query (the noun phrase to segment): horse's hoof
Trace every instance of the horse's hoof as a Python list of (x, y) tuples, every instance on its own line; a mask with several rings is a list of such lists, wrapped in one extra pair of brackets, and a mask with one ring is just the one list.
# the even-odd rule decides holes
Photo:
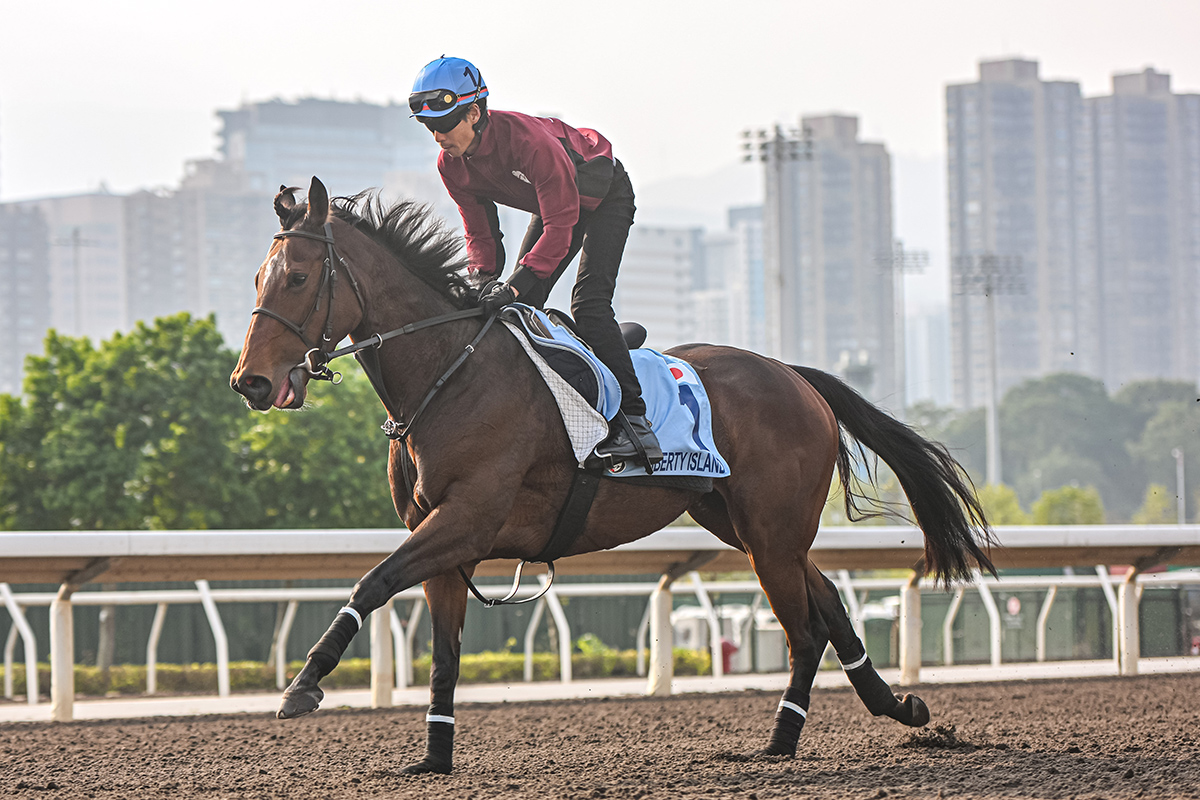
[(902, 698), (897, 698), (903, 710), (896, 718), (904, 724), (911, 727), (922, 727), (928, 724), (931, 718), (929, 710), (925, 703), (918, 696), (911, 694), (907, 694)]
[(278, 719), (290, 719), (302, 716), (317, 710), (324, 695), (323, 691), (319, 687), (315, 686), (310, 689), (297, 691), (289, 690), (283, 696), (277, 715)]
[(427, 757), (419, 762), (410, 765), (401, 770), (400, 774), (405, 775), (440, 774), (450, 774), (452, 770), (452, 764), (448, 763), (435, 762)]

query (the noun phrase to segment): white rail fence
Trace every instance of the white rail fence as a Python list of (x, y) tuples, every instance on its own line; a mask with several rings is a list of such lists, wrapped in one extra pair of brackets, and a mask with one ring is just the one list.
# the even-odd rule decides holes
[[(340, 530), (336, 531), (213, 531), (33, 532), (0, 534), (0, 598), (13, 621), (5, 646), (5, 667), (11, 667), (16, 637), (23, 638), (27, 672), (35, 675), (36, 641), (22, 609), (43, 604), (50, 607), (51, 718), (72, 719), (74, 695), (73, 605), (157, 605), (146, 658), (154, 673), (155, 651), (169, 605), (198, 602), (205, 608), (218, 654), (218, 693), (229, 692), (228, 648), (217, 605), (236, 602), (284, 602), (288, 604), (275, 647), (277, 671), (284, 669), (287, 638), (298, 602), (345, 600), (347, 589), (211, 589), (207, 580), (283, 579), (361, 574), (405, 540), (406, 530)], [(999, 529), (992, 555), (1001, 568), (1034, 566), (1047, 569), (1086, 564), (1133, 566), (1118, 582), (1100, 565), (1093, 576), (1006, 577), (1002, 582), (977, 578), (973, 585), (989, 614), (992, 663), (1000, 663), (1000, 620), (992, 589), (1046, 589), (1038, 624), (1039, 654), (1045, 655), (1045, 624), (1059, 587), (1099, 586), (1106, 596), (1113, 620), (1114, 656), (1120, 674), (1136, 674), (1139, 650), (1138, 605), (1144, 585), (1196, 581), (1195, 572), (1144, 573), (1159, 563), (1200, 567), (1200, 526), (1017, 526)], [(750, 568), (744, 555), (697, 528), (669, 528), (615, 549), (566, 559), (559, 571), (585, 575), (662, 573), (657, 583), (559, 583), (537, 603), (525, 636), (526, 674), (530, 678), (533, 633), (547, 608), (557, 628), (562, 681), (571, 681), (570, 651), (572, 639), (560, 600), (572, 596), (650, 596), (639, 632), (639, 664), (644, 666), (644, 640), (649, 637), (648, 693), (669, 694), (672, 671), (672, 584), (687, 575), (708, 623), (714, 675), (722, 674), (720, 625), (709, 595), (714, 592), (759, 592), (757, 582), (704, 582), (695, 571), (700, 568), (726, 573)], [(863, 635), (862, 591), (886, 589), (899, 591), (899, 662), (901, 683), (919, 683), (921, 662), (921, 579), (914, 571), (905, 579), (852, 579), (848, 570), (910, 568), (924, 552), (920, 532), (909, 526), (823, 528), (809, 553), (813, 562), (837, 579), (847, 609)], [(373, 705), (391, 705), (391, 688), (411, 680), (412, 639), (423, 603), (418, 589), (398, 594), (399, 601), (415, 600), (407, 628), (401, 625), (393, 603), (370, 619)], [(77, 589), (103, 575), (108, 582), (194, 581), (194, 589), (170, 591), (81, 592)], [(56, 594), (15, 594), (9, 584), (60, 583)], [(967, 587), (956, 589), (942, 626), (946, 637)], [(37, 703), (37, 681), (27, 681), (29, 702)], [(945, 654), (953, 660), (953, 641), (947, 638)], [(6, 668), (6, 694), (10, 695), (11, 668)], [(538, 585), (529, 581), (523, 591), (530, 595)], [(505, 568), (487, 561), (480, 569)]]
[[(1036, 661), (1047, 659), (1047, 621), (1059, 589), (1099, 588), (1104, 592), (1112, 623), (1114, 659), (1122, 673), (1135, 672), (1139, 642), (1136, 625), (1138, 604), (1145, 587), (1200, 586), (1200, 569), (1137, 575), (1133, 591), (1123, 590), (1125, 582), (1112, 577), (1105, 566), (1096, 566), (1094, 575), (1051, 575), (977, 579), (973, 584), (955, 588), (942, 622), (943, 664), (955, 664), (953, 626), (966, 591), (978, 591), (989, 619), (990, 664), (1002, 665), (1002, 617), (992, 591), (1045, 590), (1036, 623)], [(230, 694), (228, 643), (218, 604), (275, 603), (287, 605), (271, 647), (278, 689), (286, 688), (287, 647), (296, 612), (301, 602), (342, 602), (349, 595), (350, 587), (210, 589), (207, 581), (197, 580), (194, 589), (78, 592), (73, 597), (74, 606), (156, 606), (146, 649), (146, 694), (157, 692), (157, 650), (168, 608), (173, 605), (202, 604), (214, 640), (217, 662), (218, 696)], [(571, 652), (573, 637), (560, 600), (567, 597), (653, 597), (658, 583), (559, 583), (535, 604), (523, 640), (524, 681), (533, 681), (534, 640), (545, 610), (549, 609), (559, 645), (560, 681), (572, 681)], [(388, 650), (390, 664), (372, 665), (372, 683), (404, 690), (412, 683), (414, 640), (426, 602), (419, 588), (400, 592), (385, 609), (389, 641), (380, 642), (372, 627), (372, 661), (378, 661), (381, 647)], [(35, 674), (36, 639), (23, 611), (28, 607), (52, 607), (55, 593), (14, 593), (9, 585), (0, 583), (0, 597), (13, 620), (4, 645), (4, 697), (14, 698), (14, 654), (18, 636), (24, 644), (27, 675)], [(752, 594), (756, 609), (764, 599), (757, 581), (706, 581), (694, 570), (687, 577), (707, 624), (714, 677), (724, 675), (719, 614), (710, 597), (715, 594)], [(905, 592), (909, 581), (897, 578), (855, 578), (846, 570), (839, 570), (835, 580), (859, 637), (865, 638), (865, 592)], [(645, 676), (652, 602), (648, 602), (637, 632), (637, 674)], [(901, 638), (906, 642), (920, 642), (919, 603), (916, 617), (911, 609), (899, 616)], [(412, 601), (406, 624), (402, 624), (395, 603)], [(28, 703), (38, 703), (36, 681), (26, 681)], [(519, 596), (529, 596), (541, 587), (526, 581)], [(485, 595), (502, 596), (504, 586), (482, 588)], [(755, 625), (753, 613), (745, 624)]]

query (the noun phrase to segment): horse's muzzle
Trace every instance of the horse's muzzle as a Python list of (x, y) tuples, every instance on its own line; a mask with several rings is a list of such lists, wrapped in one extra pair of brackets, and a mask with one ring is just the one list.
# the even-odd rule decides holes
[(241, 377), (231, 376), (230, 384), (232, 389), (243, 396), (250, 407), (259, 410), (268, 410), (272, 404), (272, 382), (262, 375), (244, 375)]

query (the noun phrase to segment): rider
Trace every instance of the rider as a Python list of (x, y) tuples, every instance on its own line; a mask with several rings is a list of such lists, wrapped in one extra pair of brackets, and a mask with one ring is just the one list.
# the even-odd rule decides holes
[[(487, 109), (488, 90), (478, 69), (465, 59), (444, 56), (426, 65), (417, 75), (409, 101), (413, 115), (429, 129), (442, 149), (438, 159), (439, 174), (463, 218), (470, 271), (485, 281), (478, 304), (489, 313), (516, 300), (541, 309), (552, 288), (577, 253), (582, 251), (570, 307), (579, 333), (617, 379), (622, 391), (621, 411), (629, 425), (613, 422), (609, 437), (595, 449), (614, 460), (640, 460), (639, 447), (651, 466), (662, 458), (662, 451), (647, 419), (639, 382), (612, 308), (616, 277), (635, 209), (632, 185), (621, 163), (613, 157), (610, 143), (594, 130), (573, 128), (558, 120)], [(495, 203), (525, 210), (533, 215), (520, 249), (517, 268), (506, 283), (499, 280), (506, 261)]]

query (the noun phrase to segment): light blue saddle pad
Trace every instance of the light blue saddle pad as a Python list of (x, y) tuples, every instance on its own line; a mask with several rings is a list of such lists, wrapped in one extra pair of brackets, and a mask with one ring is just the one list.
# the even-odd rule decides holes
[[(630, 351), (647, 409), (647, 414), (664, 454), (664, 459), (655, 467), (654, 476), (695, 476), (721, 478), (730, 475), (730, 468), (718, 451), (713, 440), (710, 407), (706, 391), (693, 367), (686, 362), (648, 348)], [(646, 476), (645, 468), (631, 465), (619, 472), (608, 472), (614, 477)]]
[[(706, 391), (694, 369), (687, 362), (643, 347), (630, 353), (641, 386), (648, 417), (664, 453), (664, 459), (655, 467), (654, 476), (686, 476), (721, 478), (731, 474), (728, 465), (718, 452), (712, 437), (711, 412)], [(621, 391), (614, 375), (565, 324), (559, 324), (557, 311), (548, 313), (515, 302), (504, 308), (501, 318), (520, 327), (532, 345), (552, 369), (606, 419), (611, 420), (620, 408)], [(616, 471), (607, 471), (607, 475), (620, 478), (648, 475), (643, 467), (628, 464)]]

